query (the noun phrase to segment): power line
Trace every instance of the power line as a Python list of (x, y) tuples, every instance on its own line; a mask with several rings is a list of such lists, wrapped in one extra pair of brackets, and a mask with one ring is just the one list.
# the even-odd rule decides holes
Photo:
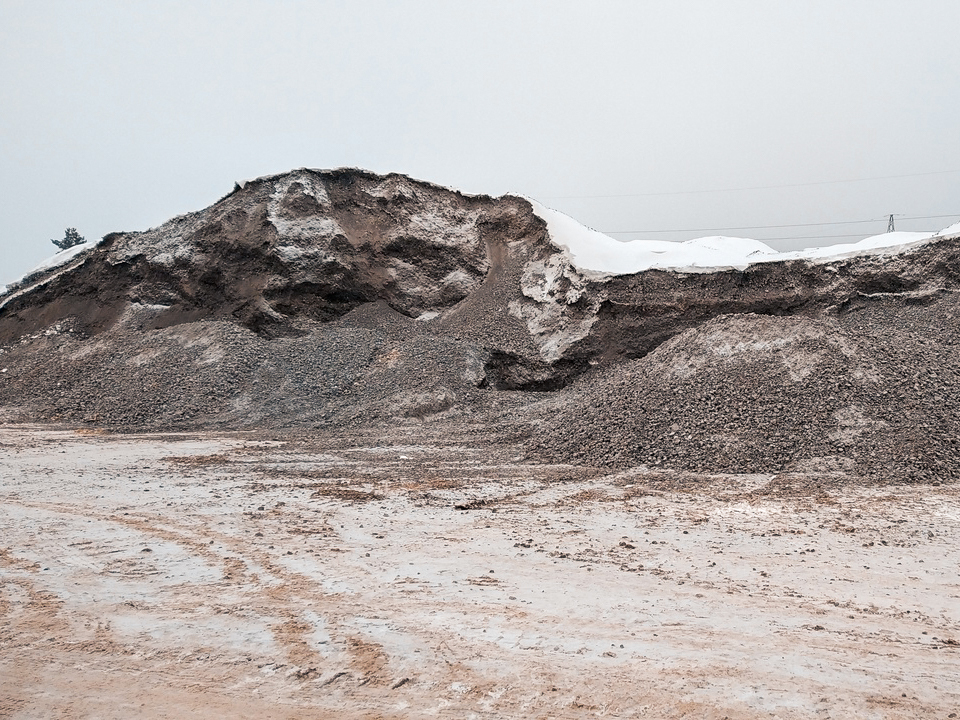
[[(692, 232), (705, 232), (789, 228), (814, 227), (875, 223), (880, 222), (888, 218), (884, 217), (864, 220), (786, 224), (751, 226), (741, 226), (698, 228), (647, 230), (602, 231), (607, 235), (621, 234), (646, 234)], [(902, 220), (939, 219), (960, 217), (960, 213), (945, 215), (919, 216), (895, 216)]]
[(742, 230), (767, 229), (798, 227), (831, 226), (834, 225), (861, 224), (879, 222), (878, 218), (869, 220), (845, 221), (816, 223), (781, 224), (775, 225), (747, 226), (718, 227), (706, 228), (693, 228), (674, 230), (641, 230), (619, 231), (604, 231), (608, 234), (654, 233), (685, 232), (700, 232)]
[(960, 217), (960, 213), (956, 213), (952, 214), (943, 215), (923, 216), (902, 216), (898, 215), (894, 216), (904, 220), (923, 219), (934, 219), (949, 218)]
[(668, 196), (704, 194), (727, 192), (734, 192), (817, 186), (864, 182), (881, 180), (911, 178), (960, 173), (960, 170), (945, 170), (919, 173), (836, 180), (743, 187), (674, 191), (641, 193), (595, 195), (539, 196), (545, 199), (591, 199)]
[(823, 239), (846, 238), (863, 238), (864, 234), (843, 234), (839, 235), (828, 235), (806, 236), (790, 236), (761, 238), (753, 238), (753, 239), (765, 242), (769, 240), (808, 240)]

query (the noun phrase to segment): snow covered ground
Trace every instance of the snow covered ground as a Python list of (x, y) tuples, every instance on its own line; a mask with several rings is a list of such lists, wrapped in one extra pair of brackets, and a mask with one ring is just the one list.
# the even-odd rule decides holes
[[(102, 242), (103, 238), (93, 240), (89, 240), (85, 242), (67, 249), (59, 251), (40, 263), (30, 271), (11, 283), (11, 285), (16, 285), (24, 279), (42, 271), (58, 267), (65, 264), (87, 251), (94, 248)], [(8, 291), (8, 285), (0, 285), (0, 296)]]
[(651, 269), (667, 269), (684, 272), (694, 272), (726, 268), (746, 269), (750, 264), (791, 260), (827, 261), (846, 256), (882, 251), (897, 252), (934, 238), (960, 234), (960, 223), (935, 233), (917, 232), (894, 232), (868, 237), (855, 243), (833, 245), (788, 252), (779, 252), (760, 241), (747, 238), (716, 236), (697, 238), (682, 242), (648, 240), (620, 241), (584, 226), (566, 214), (547, 207), (528, 197), (536, 214), (546, 222), (554, 243), (568, 251), (574, 265), (580, 269), (610, 274), (629, 274)]
[(399, 431), (345, 439), (261, 437), (251, 434), (105, 435), (7, 425), (0, 437), (0, 717), (471, 718), (695, 717), (709, 719), (946, 718), (960, 707), (957, 547), (960, 501), (953, 486), (823, 487), (817, 493), (765, 492), (770, 475), (698, 477), (694, 493), (656, 485), (662, 475), (638, 469), (605, 477), (592, 468), (512, 463), (517, 447), (432, 446)]

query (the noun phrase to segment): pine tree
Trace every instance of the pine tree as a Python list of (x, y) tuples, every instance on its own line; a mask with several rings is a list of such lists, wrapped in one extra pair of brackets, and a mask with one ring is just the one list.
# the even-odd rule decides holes
[(76, 228), (66, 228), (63, 240), (58, 240), (54, 239), (50, 241), (62, 250), (84, 243), (85, 239), (81, 236), (79, 234)]

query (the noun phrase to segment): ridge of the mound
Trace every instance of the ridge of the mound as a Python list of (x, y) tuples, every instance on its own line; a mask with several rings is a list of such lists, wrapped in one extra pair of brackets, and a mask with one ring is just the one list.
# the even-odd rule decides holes
[[(933, 240), (960, 238), (960, 222), (936, 232), (889, 232), (864, 238), (856, 242), (808, 248), (796, 251), (780, 252), (761, 241), (748, 238), (724, 236), (704, 236), (681, 242), (636, 239), (629, 241), (620, 241), (584, 225), (565, 213), (551, 208), (530, 197), (521, 194), (516, 196), (528, 202), (536, 216), (545, 222), (550, 242), (566, 254), (575, 269), (591, 275), (628, 275), (655, 269), (683, 273), (715, 272), (730, 269), (744, 270), (752, 264), (798, 260), (823, 263), (868, 254), (896, 255)], [(232, 190), (215, 204), (223, 203), (235, 195), (256, 187), (278, 183), (295, 174), (381, 181), (406, 181), (442, 193), (454, 193), (464, 198), (495, 201), (492, 196), (485, 194), (467, 194), (452, 188), (394, 173), (380, 175), (361, 168), (342, 167), (329, 170), (304, 168), (237, 181)], [(114, 233), (104, 238), (89, 241), (56, 253), (43, 261), (19, 279), (0, 287), (0, 296), (13, 291), (30, 279), (64, 265), (79, 256), (94, 249)], [(191, 212), (173, 218), (162, 226), (196, 216), (199, 212)], [(0, 302), (1, 309), (10, 298), (2, 298)]]
[[(35, 331), (49, 324), (48, 312), (34, 319), (37, 309), (59, 302), (94, 334), (117, 320), (128, 302), (165, 309), (156, 320), (157, 327), (200, 318), (231, 317), (258, 331), (287, 333), (298, 318), (333, 319), (366, 302), (385, 301), (402, 313), (413, 316), (439, 312), (459, 302), (481, 284), (489, 272), (488, 242), (511, 241), (542, 230), (522, 201), (471, 196), (398, 175), (381, 176), (358, 170), (315, 171), (303, 169), (246, 182), (206, 210), (178, 216), (158, 227), (142, 232), (112, 234), (55, 256), (9, 290), (0, 301), (0, 334), (9, 337)], [(79, 308), (78, 297), (89, 302)]]

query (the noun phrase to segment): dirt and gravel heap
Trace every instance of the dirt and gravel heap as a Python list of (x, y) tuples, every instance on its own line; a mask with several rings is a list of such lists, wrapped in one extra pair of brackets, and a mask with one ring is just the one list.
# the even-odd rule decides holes
[(953, 479), (959, 472), (956, 388), (960, 371), (956, 345), (960, 243), (948, 236), (894, 252), (876, 252), (825, 260), (768, 262), (738, 269), (600, 274), (579, 269), (528, 201), (518, 197), (470, 196), (398, 175), (380, 176), (357, 170), (299, 170), (242, 184), (212, 206), (144, 232), (113, 234), (14, 284), (0, 298), (0, 420), (83, 423), (121, 429), (372, 426), (378, 423), (433, 423), (439, 426), (506, 429), (524, 436), (531, 457), (607, 466), (639, 465), (707, 471), (845, 474), (904, 481)]
[(839, 473), (892, 481), (943, 481), (959, 475), (960, 413), (956, 400), (960, 382), (960, 338), (954, 318), (960, 317), (960, 302), (952, 294), (922, 305), (907, 305), (895, 299), (875, 299), (827, 318), (725, 315), (673, 337), (644, 358), (621, 363), (583, 379), (565, 392), (563, 402), (538, 408), (543, 426), (531, 443), (540, 456), (610, 466), (642, 465), (710, 472), (766, 472), (829, 475)]

